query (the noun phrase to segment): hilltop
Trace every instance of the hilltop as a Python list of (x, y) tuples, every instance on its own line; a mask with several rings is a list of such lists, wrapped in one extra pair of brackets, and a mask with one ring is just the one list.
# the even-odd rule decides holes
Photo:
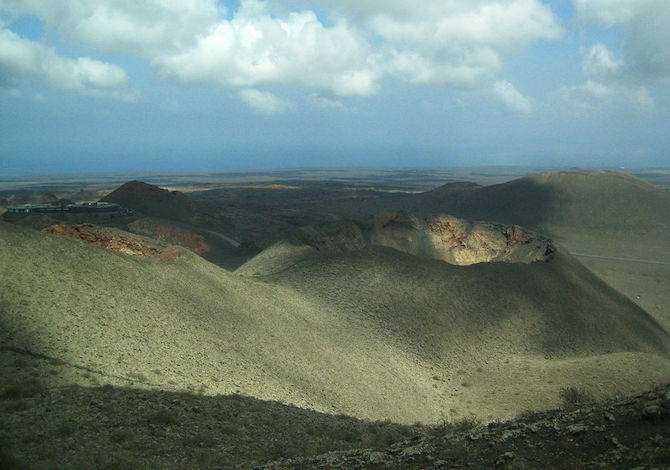
[(670, 194), (640, 179), (627, 174), (606, 170), (574, 170), (534, 174), (505, 183), (463, 191), (455, 198), (443, 197), (440, 191), (427, 193), (422, 198), (424, 205), (437, 206), (449, 213), (463, 217), (517, 224), (539, 231), (576, 250), (596, 250), (603, 255), (617, 255), (623, 251), (642, 257), (649, 256), (670, 261), (670, 252), (658, 252), (653, 249), (661, 243), (669, 244), (668, 239), (658, 238), (659, 234), (670, 229)]

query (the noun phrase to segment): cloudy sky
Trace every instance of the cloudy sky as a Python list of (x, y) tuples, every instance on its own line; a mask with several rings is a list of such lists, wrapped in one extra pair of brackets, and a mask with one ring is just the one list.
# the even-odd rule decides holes
[(130, 171), (200, 171), (311, 166), (464, 166), (471, 165), (670, 166), (670, 0), (313, 0), (0, 0), (0, 174)]

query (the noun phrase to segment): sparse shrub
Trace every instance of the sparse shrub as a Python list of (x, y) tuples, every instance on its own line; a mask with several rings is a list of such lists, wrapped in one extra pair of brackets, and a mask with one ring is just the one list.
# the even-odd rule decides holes
[(75, 433), (77, 429), (77, 426), (73, 423), (63, 423), (57, 427), (55, 431), (56, 436), (59, 437), (66, 437), (71, 435)]
[(0, 468), (2, 469), (11, 470), (23, 468), (18, 461), (8, 449), (0, 447)]
[(518, 419), (528, 421), (533, 421), (538, 419), (542, 417), (543, 413), (543, 411), (523, 410), (525, 411), (520, 412), (517, 416)]
[(143, 374), (141, 373), (131, 372), (127, 374), (129, 378), (139, 382), (145, 383), (149, 383), (149, 379)]
[(164, 409), (149, 414), (144, 418), (148, 424), (161, 425), (172, 425), (177, 424), (178, 418), (175, 413), (170, 410)]
[(443, 437), (451, 434), (469, 431), (470, 430), (482, 424), (476, 416), (473, 415), (468, 417), (464, 417), (454, 421), (450, 421), (445, 418), (439, 423), (433, 426), (429, 427), (429, 434), (430, 434), (436, 437)]
[(53, 365), (54, 366), (62, 366), (67, 365), (67, 362), (63, 360), (56, 358), (49, 358), (48, 360), (49, 364)]
[(276, 460), (293, 457), (299, 454), (298, 453), (297, 450), (288, 446), (286, 442), (273, 442), (268, 445), (266, 452), (267, 457), (269, 461)]
[(559, 395), (563, 402), (564, 408), (569, 409), (581, 405), (596, 402), (595, 397), (589, 392), (583, 389), (575, 387), (566, 387), (559, 390)]
[(111, 454), (94, 450), (89, 454), (75, 458), (71, 468), (78, 470), (87, 470), (91, 469), (102, 470), (133, 470), (141, 468), (130, 453), (115, 453)]
[(361, 438), (363, 447), (375, 448), (376, 449), (386, 447), (397, 442), (407, 439), (407, 435), (404, 430), (388, 421), (370, 423)]
[(521, 458), (515, 458), (506, 468), (509, 470), (531, 470), (535, 467), (530, 466), (527, 461)]
[(670, 466), (670, 450), (665, 450), (656, 455), (653, 460), (653, 463), (660, 466), (662, 465), (666, 465)]
[(131, 437), (132, 435), (130, 431), (126, 429), (117, 429), (110, 434), (110, 441), (116, 443), (122, 443), (128, 441)]
[(207, 433), (201, 432), (194, 435), (184, 438), (182, 442), (186, 448), (208, 448), (215, 447), (218, 441), (215, 437)]
[[(357, 441), (360, 437), (359, 433), (358, 433), (352, 429), (341, 427), (334, 430), (327, 434), (327, 437), (335, 441), (340, 441), (350, 443)], [(314, 431), (310, 429), (306, 433), (313, 435), (321, 435), (323, 430)]]
[(43, 386), (37, 379), (30, 379), (25, 381), (12, 384), (6, 387), (0, 394), (0, 399), (7, 400), (15, 400), (23, 398), (31, 398), (43, 392)]
[(239, 434), (243, 433), (244, 429), (241, 427), (233, 423), (222, 423), (219, 428), (219, 432), (225, 433), (228, 434)]
[(23, 411), (29, 409), (30, 407), (26, 401), (18, 399), (20, 400), (11, 400), (3, 407), (4, 411), (8, 412), (12, 412)]
[(28, 362), (24, 359), (19, 358), (14, 361), (14, 366), (15, 368), (20, 369), (24, 368), (28, 366)]

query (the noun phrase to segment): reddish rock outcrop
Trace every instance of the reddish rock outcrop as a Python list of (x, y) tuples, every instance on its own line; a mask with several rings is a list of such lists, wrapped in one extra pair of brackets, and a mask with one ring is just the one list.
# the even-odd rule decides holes
[(139, 238), (133, 237), (131, 234), (103, 227), (96, 226), (91, 224), (79, 224), (77, 225), (55, 225), (43, 230), (46, 233), (71, 237), (82, 241), (133, 256), (144, 257), (156, 256), (162, 261), (172, 261), (180, 256), (179, 250), (173, 247), (163, 248), (153, 246), (148, 242)]

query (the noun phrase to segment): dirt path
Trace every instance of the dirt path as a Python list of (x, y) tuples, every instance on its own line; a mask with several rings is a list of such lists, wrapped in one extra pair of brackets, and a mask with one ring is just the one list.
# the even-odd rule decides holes
[(240, 247), (241, 244), (237, 241), (231, 238), (216, 232), (212, 231), (206, 231), (204, 232), (208, 234), (216, 237), (221, 239), (225, 241), (231, 245), (236, 248)]
[(641, 263), (663, 265), (670, 266), (670, 262), (666, 262), (651, 260), (633, 258), (615, 257), (577, 253), (572, 253), (572, 255), (578, 257), (592, 258), (599, 259), (618, 261), (632, 262)]

